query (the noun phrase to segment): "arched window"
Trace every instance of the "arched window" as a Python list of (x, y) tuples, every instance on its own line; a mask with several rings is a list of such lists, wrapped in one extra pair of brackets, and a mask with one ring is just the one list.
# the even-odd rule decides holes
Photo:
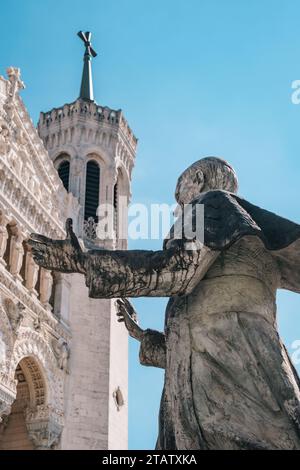
[(69, 161), (65, 160), (63, 160), (59, 165), (58, 170), (58, 174), (66, 190), (69, 191), (69, 181), (70, 165)]
[(99, 203), (100, 176), (100, 169), (98, 163), (92, 160), (87, 163), (86, 178), (85, 204), (85, 213), (84, 217), (87, 221), (89, 217), (93, 217), (97, 222), (97, 210)]

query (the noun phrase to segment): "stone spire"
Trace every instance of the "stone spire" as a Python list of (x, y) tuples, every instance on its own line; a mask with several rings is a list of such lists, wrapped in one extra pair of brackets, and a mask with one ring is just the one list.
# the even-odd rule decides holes
[(78, 31), (78, 35), (82, 40), (84, 42), (85, 48), (84, 58), (83, 59), (84, 63), (82, 77), (80, 92), (79, 98), (88, 101), (94, 101), (93, 87), (92, 76), (91, 62), (91, 58), (97, 56), (97, 54), (91, 46), (91, 32), (86, 32)]

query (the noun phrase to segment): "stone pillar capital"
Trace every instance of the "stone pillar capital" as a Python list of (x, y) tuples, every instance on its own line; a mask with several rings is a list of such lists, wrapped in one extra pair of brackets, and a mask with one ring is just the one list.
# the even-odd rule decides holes
[[(8, 389), (5, 385), (4, 381), (5, 377), (2, 373), (3, 383), (0, 376), (0, 423), (2, 422), (4, 418), (10, 414), (11, 410), (11, 406), (14, 401), (16, 397), (16, 391)], [(15, 389), (15, 383), (14, 385), (13, 383), (14, 387)], [(6, 379), (8, 380), (7, 376)]]
[(58, 412), (49, 406), (41, 405), (33, 409), (29, 408), (25, 411), (25, 415), (26, 425), (29, 436), (37, 450), (45, 450), (54, 449), (58, 445), (63, 428), (62, 417)]

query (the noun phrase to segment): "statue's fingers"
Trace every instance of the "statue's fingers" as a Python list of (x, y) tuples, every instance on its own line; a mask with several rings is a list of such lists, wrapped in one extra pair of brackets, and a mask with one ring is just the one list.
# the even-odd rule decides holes
[(123, 301), (126, 308), (129, 312), (134, 312), (134, 308), (133, 307), (129, 300), (126, 298), (124, 298)]
[(118, 299), (117, 302), (117, 310), (119, 313), (120, 311), (122, 315), (126, 315), (127, 314), (128, 316), (128, 312), (126, 306), (123, 301)]
[(45, 244), (41, 243), (33, 242), (34, 243), (30, 243), (31, 250), (33, 257), (35, 261), (41, 263), (41, 262), (46, 260), (49, 256), (49, 252), (48, 248)]
[(72, 218), (68, 218), (66, 221), (66, 232), (67, 236), (66, 238), (71, 240), (71, 242), (74, 248), (80, 252), (82, 252), (82, 250), (80, 244), (76, 235), (73, 230), (73, 222)]
[(40, 248), (37, 249), (33, 248), (32, 251), (33, 258), (35, 258), (44, 259), (48, 257), (48, 253), (46, 249)]
[(44, 256), (34, 255), (33, 256), (34, 262), (40, 266), (43, 267), (48, 268), (48, 264)]
[(35, 242), (31, 244), (31, 249), (34, 261), (38, 264), (42, 266), (46, 264), (48, 259), (49, 259), (49, 252), (48, 248), (45, 244), (41, 243), (37, 243)]
[(70, 235), (73, 230), (73, 222), (72, 218), (67, 218), (66, 221), (65, 226), (67, 237)]

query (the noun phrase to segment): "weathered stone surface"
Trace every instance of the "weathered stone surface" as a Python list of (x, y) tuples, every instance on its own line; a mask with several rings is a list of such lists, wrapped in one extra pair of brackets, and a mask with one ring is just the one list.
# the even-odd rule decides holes
[(299, 380), (276, 330), (276, 292), (279, 287), (300, 291), (299, 247), (300, 226), (248, 203), (229, 191), (236, 191), (237, 183), (235, 173), (226, 162), (213, 158), (198, 162), (180, 177), (176, 192), (177, 201), (182, 204), (193, 198), (193, 204), (203, 203), (205, 208), (204, 229), (204, 245), (199, 244), (195, 250), (187, 249), (191, 240), (167, 240), (161, 252), (95, 250), (83, 253), (78, 245), (70, 223), (68, 223), (68, 239), (63, 243), (33, 235), (31, 241), (33, 255), (38, 264), (48, 269), (84, 273), (91, 297), (107, 297), (170, 296), (166, 317), (164, 333), (144, 331), (134, 326), (135, 318), (128, 304), (119, 306), (119, 320), (123, 320), (131, 335), (141, 342), (141, 361), (147, 364), (165, 368), (165, 383), (160, 412), (160, 428), (157, 449), (300, 449), (300, 401)]

